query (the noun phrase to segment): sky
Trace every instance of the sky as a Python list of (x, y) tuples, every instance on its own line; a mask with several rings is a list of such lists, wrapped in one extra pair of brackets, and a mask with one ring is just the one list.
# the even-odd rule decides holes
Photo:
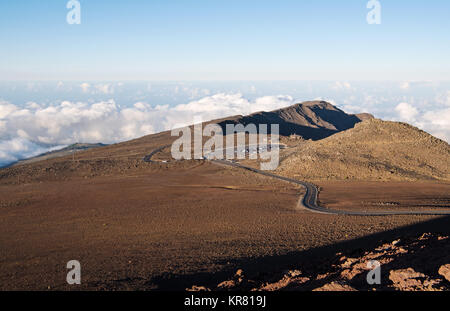
[(13, 1), (0, 1), (0, 80), (312, 80), (450, 80), (450, 44), (449, 40), (450, 22), (450, 2), (446, 0), (381, 0), (381, 25), (371, 25), (366, 22), (368, 0), (280, 0), (276, 1), (258, 0), (135, 0), (131, 1), (81, 0), (81, 25), (70, 25), (66, 22), (67, 0), (17, 0)]
[(368, 24), (366, 17), (369, 12), (366, 0), (222, 1), (174, 0), (132, 1), (81, 0), (81, 24), (67, 24), (67, 0), (15, 0), (0, 2), (0, 167), (22, 159), (77, 142), (90, 143), (116, 143), (192, 123), (197, 119), (209, 120), (226, 116), (280, 108), (304, 101), (317, 99), (326, 100), (349, 113), (369, 112), (381, 119), (408, 122), (450, 143), (450, 2), (446, 0), (381, 0), (381, 24)]

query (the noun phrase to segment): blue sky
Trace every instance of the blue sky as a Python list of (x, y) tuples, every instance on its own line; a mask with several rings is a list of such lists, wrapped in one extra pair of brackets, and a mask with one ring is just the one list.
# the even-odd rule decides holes
[(380, 0), (382, 7), (382, 25), (370, 25), (366, 23), (367, 0), (299, 0), (287, 1), (243, 0), (211, 1), (135, 0), (131, 1), (81, 0), (81, 25), (66, 24), (66, 0), (16, 0), (0, 2), (0, 80), (382, 80), (430, 80), (435, 81), (450, 80), (450, 2), (446, 0)]
[(69, 25), (66, 21), (68, 0), (1, 0), (0, 6), (0, 166), (61, 146), (77, 142), (92, 143), (114, 143), (169, 129), (181, 124), (191, 124), (199, 119), (210, 120), (226, 116), (285, 107), (302, 101), (318, 99), (327, 100), (349, 113), (369, 112), (382, 119), (408, 122), (450, 143), (450, 0), (381, 0), (381, 25), (369, 25), (366, 20), (368, 0), (280, 0), (276, 1), (256, 0), (176, 0), (81, 0), (81, 25)]

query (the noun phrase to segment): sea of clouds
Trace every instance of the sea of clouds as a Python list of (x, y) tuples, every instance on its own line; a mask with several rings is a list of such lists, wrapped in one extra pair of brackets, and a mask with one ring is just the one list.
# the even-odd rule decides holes
[(25, 84), (12, 84), (0, 85), (0, 125), (0, 166), (5, 166), (18, 160), (33, 156), (77, 142), (90, 143), (115, 143), (189, 124), (199, 120), (205, 121), (233, 115), (243, 115), (259, 111), (266, 111), (285, 107), (301, 101), (316, 99), (327, 100), (349, 113), (369, 112), (380, 118), (408, 122), (448, 142), (450, 141), (450, 89), (448, 85), (441, 84), (410, 82), (372, 85), (343, 82), (290, 82), (274, 84), (265, 82), (257, 83), (202, 84), (198, 85), (179, 83), (140, 84), (127, 87), (126, 83), (69, 83), (58, 82), (53, 85)]

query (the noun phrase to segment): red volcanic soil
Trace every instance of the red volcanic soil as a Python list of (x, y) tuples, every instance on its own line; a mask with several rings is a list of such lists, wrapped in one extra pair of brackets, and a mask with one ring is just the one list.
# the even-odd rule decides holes
[[(69, 289), (65, 286), (66, 264), (71, 259), (79, 260), (82, 266), (83, 288), (94, 289), (103, 288), (102, 283), (113, 282), (112, 288), (135, 288), (135, 280), (149, 280), (153, 277), (165, 273), (197, 272), (203, 270), (212, 271), (225, 264), (217, 261), (229, 258), (267, 252), (273, 247), (264, 243), (273, 239), (280, 243), (289, 244), (293, 238), (286, 234), (294, 224), (282, 221), (293, 211), (302, 190), (287, 184), (274, 185), (271, 181), (206, 163), (186, 163), (174, 169), (166, 169), (157, 164), (141, 170), (133, 170), (122, 175), (88, 178), (74, 178), (64, 181), (52, 181), (0, 186), (1, 207), (0, 212), (0, 281), (1, 289)], [(147, 288), (153, 288), (153, 284), (139, 284)], [(131, 281), (121, 283), (123, 279)]]
[[(55, 175), (42, 169), (42, 175), (36, 174), (25, 183), (14, 184), (15, 177), (6, 178), (0, 189), (0, 289), (5, 290), (68, 290), (77, 289), (100, 290), (168, 289), (181, 290), (194, 284), (215, 283), (240, 267), (249, 273), (281, 269), (295, 262), (334, 253), (342, 241), (350, 241), (436, 218), (421, 216), (359, 217), (323, 215), (296, 209), (299, 196), (304, 191), (293, 185), (237, 169), (227, 168), (199, 161), (168, 164), (119, 165), (118, 171), (83, 171), (83, 165), (75, 172), (62, 169)], [(66, 262), (76, 259), (80, 261), (82, 268), (82, 285), (69, 287), (66, 282)]]
[[(242, 269), (236, 271), (234, 275), (213, 287), (194, 285), (187, 290), (194, 291), (216, 290), (221, 291), (228, 290), (287, 291), (355, 291), (359, 290), (370, 291), (384, 290), (413, 291), (450, 291), (450, 236), (428, 233), (412, 237), (404, 237), (391, 241), (381, 243), (375, 247), (341, 252), (337, 253), (333, 256), (316, 260), (313, 266), (309, 263), (298, 263), (288, 271), (253, 276), (249, 278)], [(367, 278), (375, 265), (379, 267), (379, 280), (374, 277), (368, 278), (377, 282), (368, 285)]]
[[(446, 236), (450, 235), (450, 217), (414, 216), (394, 216), (370, 217), (316, 214), (298, 207), (299, 197), (305, 191), (295, 185), (235, 168), (224, 167), (202, 161), (144, 163), (143, 158), (156, 148), (170, 144), (175, 138), (165, 132), (118, 144), (97, 148), (67, 156), (0, 170), (0, 290), (184, 290), (195, 285), (213, 288), (240, 270), (236, 279), (254, 280), (250, 287), (258, 289), (284, 278), (283, 271), (292, 271), (287, 278), (308, 278), (315, 281), (302, 289), (315, 289), (330, 282), (341, 282), (345, 276), (334, 265), (347, 264), (341, 257), (364, 258), (350, 263), (360, 263), (376, 248), (400, 239), (404, 249), (429, 249), (414, 257), (414, 271), (394, 273), (393, 279), (400, 282), (405, 275), (421, 277), (414, 273), (427, 273), (436, 279), (439, 267), (449, 258), (439, 254), (439, 248), (448, 249)], [(449, 204), (449, 183), (418, 183), (318, 182), (321, 188), (319, 200), (324, 207), (355, 210), (424, 209), (447, 208)], [(366, 126), (363, 122), (357, 131), (331, 137), (330, 154), (316, 161), (313, 156), (324, 151), (327, 144), (296, 141), (289, 143), (298, 146), (289, 150), (286, 155), (297, 155), (306, 150), (313, 165), (300, 158), (289, 164), (289, 157), (283, 163), (286, 174), (295, 176), (307, 169), (312, 180), (330, 175), (330, 170), (336, 168), (336, 146), (343, 146), (352, 152), (341, 152), (346, 161), (339, 162), (343, 179), (348, 175), (348, 156), (353, 156), (353, 141), (364, 141), (369, 149), (375, 146), (385, 149), (385, 135), (375, 135), (375, 144), (365, 138), (381, 130), (396, 134), (392, 129), (403, 129), (405, 140), (391, 148), (396, 153), (406, 145), (405, 154), (411, 154), (410, 127), (375, 121)], [(301, 131), (308, 137), (316, 139), (353, 126), (356, 116), (348, 116), (349, 122), (319, 129), (303, 124), (302, 117), (314, 112), (327, 122), (342, 113), (324, 103), (309, 103), (308, 110), (296, 105), (284, 111), (251, 115), (253, 119), (280, 118), (294, 122), (284, 129), (289, 134)], [(81, 285), (70, 286), (66, 283), (67, 263), (70, 259), (81, 262)], [(448, 146), (417, 131), (416, 136), (436, 147), (444, 156)], [(414, 243), (426, 231), (432, 237), (419, 245)], [(153, 160), (168, 160), (168, 149), (155, 156)], [(404, 171), (392, 172), (377, 166), (377, 171), (391, 176)], [(445, 170), (446, 158), (442, 155), (437, 163)], [(399, 265), (385, 269), (406, 269), (411, 267)], [(374, 159), (365, 157), (363, 163), (373, 163)], [(334, 145), (333, 137), (342, 138)], [(321, 106), (332, 112), (317, 110)], [(367, 165), (354, 168), (359, 172)], [(356, 286), (352, 282), (341, 286)], [(347, 140), (353, 134), (357, 139)], [(307, 144), (315, 148), (304, 149)], [(329, 277), (319, 278), (327, 272)], [(420, 271), (429, 266), (430, 271)], [(429, 153), (418, 157), (427, 158)]]
[(320, 192), (319, 199), (322, 206), (332, 209), (348, 210), (371, 211), (390, 210), (394, 211), (409, 210), (415, 210), (419, 211), (430, 210), (448, 210), (450, 207), (450, 183), (440, 182), (380, 182), (331, 181), (327, 182), (317, 182), (320, 188)]

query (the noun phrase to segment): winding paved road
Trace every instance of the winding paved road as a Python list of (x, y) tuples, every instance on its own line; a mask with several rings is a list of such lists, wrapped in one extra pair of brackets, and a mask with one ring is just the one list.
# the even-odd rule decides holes
[(148, 155), (143, 158), (143, 161), (149, 163), (156, 162), (150, 159), (157, 153), (161, 151), (166, 148), (170, 147), (172, 145), (167, 145), (160, 147), (154, 150)]
[[(277, 175), (264, 171), (241, 165), (241, 164), (224, 160), (211, 160), (210, 162), (222, 165), (225, 165), (247, 170), (261, 175), (300, 185), (306, 189), (306, 193), (301, 201), (299, 201), (299, 205), (312, 212), (324, 214), (335, 215), (366, 216), (381, 216), (404, 215), (422, 215), (441, 216), (450, 215), (450, 210), (424, 211), (380, 211), (376, 212), (368, 211), (356, 211), (334, 210), (322, 207), (317, 204), (318, 194), (318, 188), (314, 185), (305, 181), (301, 181), (282, 176)], [(151, 159), (155, 154), (170, 146), (170, 145), (157, 148), (144, 158), (144, 162), (154, 162)]]

